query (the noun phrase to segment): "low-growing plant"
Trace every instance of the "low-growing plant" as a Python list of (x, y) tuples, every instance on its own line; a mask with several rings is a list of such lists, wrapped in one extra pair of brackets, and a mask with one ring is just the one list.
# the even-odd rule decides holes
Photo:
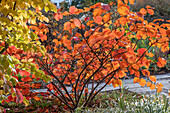
[[(89, 107), (84, 109), (80, 108), (76, 109), (76, 113), (84, 112), (85, 113), (89, 113), (93, 112), (98, 113), (110, 112), (119, 113), (125, 112), (126, 113), (168, 113), (170, 109), (169, 106), (168, 102), (169, 102), (168, 98), (164, 95), (162, 96), (158, 96), (150, 95), (146, 96), (142, 94), (139, 95), (139, 94), (130, 93), (126, 94), (127, 93), (122, 94), (125, 96), (120, 96), (122, 95), (121, 90), (120, 92), (112, 93), (108, 97), (110, 100), (107, 105), (107, 107), (96, 106), (93, 108), (89, 108)], [(130, 99), (127, 99), (128, 98)]]

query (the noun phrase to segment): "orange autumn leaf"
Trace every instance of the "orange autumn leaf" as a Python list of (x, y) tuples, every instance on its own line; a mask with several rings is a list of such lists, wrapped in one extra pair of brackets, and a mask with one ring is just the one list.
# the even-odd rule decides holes
[(36, 9), (36, 13), (38, 13), (42, 10), (38, 7), (34, 8)]
[(47, 35), (43, 34), (45, 35), (41, 35), (40, 37), (41, 41), (43, 41), (47, 40)]
[(141, 7), (140, 12), (142, 15), (146, 15), (147, 11), (143, 8), (142, 9)]
[(98, 24), (102, 24), (102, 17), (101, 16), (97, 16), (95, 17), (94, 18), (94, 22)]
[(147, 5), (146, 8), (153, 8), (151, 6)]
[(71, 14), (75, 14), (78, 10), (75, 6), (71, 6), (69, 9), (69, 13)]
[(101, 3), (97, 3), (90, 7), (91, 8), (95, 8), (99, 7), (100, 8), (101, 7)]
[(110, 19), (110, 13), (108, 13), (104, 15), (103, 18), (104, 22), (108, 22)]
[(127, 4), (128, 2), (128, 0), (124, 0), (124, 3)]
[(122, 77), (126, 76), (126, 74), (124, 70), (121, 70), (118, 72), (119, 78), (124, 78)]
[(166, 33), (168, 36), (169, 38), (170, 36), (170, 30), (169, 28), (166, 32)]
[(69, 12), (66, 11), (61, 14), (65, 16), (69, 15)]
[(156, 77), (155, 76), (151, 76), (149, 77), (152, 82), (156, 82)]
[(88, 93), (88, 88), (85, 88), (84, 92), (87, 93)]
[(146, 69), (144, 69), (143, 68), (142, 73), (145, 77), (149, 77), (150, 76), (150, 72)]
[(96, 16), (100, 16), (103, 12), (104, 11), (100, 8), (96, 8), (95, 10), (94, 8), (93, 14), (94, 18)]
[(113, 79), (112, 82), (113, 87), (118, 87), (119, 85), (116, 79)]
[(136, 0), (129, 0), (129, 3), (133, 5), (135, 1)]
[(159, 30), (162, 36), (167, 36), (166, 29), (160, 28), (159, 29)]
[(165, 87), (162, 85), (162, 83), (157, 84), (160, 85), (161, 87)]
[(122, 86), (122, 80), (118, 79), (117, 82), (120, 87)]
[(136, 77), (140, 77), (140, 72), (139, 71), (135, 71), (135, 75)]
[(54, 16), (54, 18), (58, 21), (63, 18), (63, 15), (60, 13), (55, 13)]
[(54, 38), (53, 43), (54, 41), (56, 45), (59, 46), (59, 42), (56, 38), (55, 40)]
[(51, 34), (55, 36), (56, 36), (56, 32), (55, 31)]
[(123, 4), (121, 5), (117, 8), (117, 12), (118, 11), (120, 15), (124, 16), (129, 14), (129, 7), (127, 5)]
[(80, 30), (81, 28), (81, 23), (79, 19), (74, 19), (74, 22), (75, 26), (79, 28)]
[(34, 97), (33, 98), (37, 101), (41, 100), (39, 99), (41, 98), (36, 96)]
[(162, 92), (162, 87), (164, 86), (160, 83), (156, 85), (157, 89), (158, 94), (161, 90)]
[(146, 53), (147, 56), (152, 57), (155, 55), (151, 52), (148, 53)]
[(128, 20), (126, 17), (120, 17), (119, 20), (120, 24), (124, 26), (127, 24)]
[[(145, 53), (146, 49), (145, 48), (141, 48), (136, 51), (141, 55)], [(147, 52), (146, 53), (147, 55)]]
[(153, 84), (151, 84), (150, 87), (151, 90), (155, 89), (155, 85)]
[(139, 84), (143, 87), (146, 85), (146, 80), (142, 78), (141, 77)]
[(140, 81), (141, 80), (137, 77), (134, 77), (133, 82), (135, 83), (139, 83)]
[(71, 22), (65, 22), (64, 25), (64, 30), (70, 30), (71, 26)]
[(160, 57), (158, 59), (157, 66), (160, 68), (165, 66), (167, 62), (166, 60)]
[(139, 70), (139, 66), (136, 64), (132, 64), (132, 68), (135, 70)]
[(115, 70), (119, 68), (120, 66), (119, 62), (118, 61), (114, 61), (113, 63), (112, 61), (113, 67), (114, 71)]
[(151, 82), (147, 82), (147, 87), (150, 87), (151, 86)]
[(90, 8), (84, 7), (84, 11), (86, 12), (90, 11)]
[(86, 25), (89, 26), (95, 22), (91, 20), (89, 21), (88, 21)]
[(153, 13), (155, 12), (151, 9), (147, 9), (147, 12), (151, 15), (155, 14)]

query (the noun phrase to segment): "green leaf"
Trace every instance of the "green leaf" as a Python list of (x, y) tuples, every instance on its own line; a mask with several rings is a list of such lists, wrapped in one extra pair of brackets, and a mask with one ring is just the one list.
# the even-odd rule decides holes
[(8, 67), (7, 72), (8, 75), (12, 74), (11, 73), (11, 68)]
[(6, 70), (9, 66), (9, 63), (7, 59), (6, 60), (6, 56), (5, 55), (1, 61), (1, 63)]
[(16, 78), (11, 77), (10, 80), (11, 81), (13, 86), (17, 84), (17, 82)]

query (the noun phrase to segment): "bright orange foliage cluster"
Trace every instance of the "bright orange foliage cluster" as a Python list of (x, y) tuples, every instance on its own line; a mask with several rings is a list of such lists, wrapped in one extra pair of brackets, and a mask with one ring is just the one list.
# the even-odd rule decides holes
[[(78, 9), (74, 6), (69, 7), (69, 12), (58, 12), (54, 14), (54, 19), (59, 22), (66, 17), (70, 16), (71, 18), (61, 27), (63, 31), (58, 31), (53, 29), (51, 34), (55, 37), (52, 41), (56, 46), (51, 47), (47, 46), (45, 47), (53, 49), (53, 53), (49, 53), (48, 58), (47, 57), (41, 60), (39, 58), (37, 61), (47, 74), (54, 78), (48, 86), (49, 90), (54, 92), (53, 94), (61, 101), (65, 103), (70, 109), (74, 109), (78, 106), (80, 98), (84, 91), (87, 95), (87, 100), (84, 104), (86, 107), (90, 101), (94, 98), (96, 94), (102, 90), (106, 85), (112, 83), (114, 88), (115, 87), (121, 86), (122, 82), (121, 78), (126, 77), (128, 72), (132, 75), (135, 75), (134, 83), (139, 83), (142, 87), (146, 86), (151, 88), (152, 90), (156, 88), (159, 93), (162, 89), (163, 85), (160, 83), (156, 83), (156, 77), (150, 75), (149, 68), (151, 62), (153, 62), (154, 54), (148, 50), (152, 47), (156, 47), (160, 48), (162, 52), (169, 50), (169, 42), (168, 44), (170, 33), (169, 35), (170, 25), (168, 24), (164, 24), (160, 25), (156, 23), (152, 22), (147, 22), (143, 17), (148, 13), (153, 16), (154, 12), (154, 8), (147, 6), (146, 9), (142, 8), (139, 12), (132, 12), (127, 4), (133, 4), (135, 0), (125, 0), (122, 3), (122, 0), (118, 0), (117, 5), (117, 11), (114, 10), (115, 3), (105, 4), (98, 3), (88, 8), (84, 6), (84, 9)], [(157, 59), (157, 66), (161, 68), (165, 66), (166, 62), (162, 57)], [(147, 39), (149, 47), (147, 48), (141, 47), (137, 47), (139, 41), (143, 41)], [(84, 20), (81, 20), (75, 16), (80, 14), (88, 15)], [(103, 87), (97, 90), (98, 86), (103, 82), (107, 83)], [(72, 88), (71, 92), (67, 91), (66, 85), (68, 85)], [(88, 90), (89, 85), (91, 85), (92, 90)], [(40, 36), (41, 41), (46, 40)], [(39, 31), (40, 26), (39, 28), (33, 30)], [(145, 76), (148, 80), (141, 77)], [(133, 41), (134, 38), (137, 41)]]

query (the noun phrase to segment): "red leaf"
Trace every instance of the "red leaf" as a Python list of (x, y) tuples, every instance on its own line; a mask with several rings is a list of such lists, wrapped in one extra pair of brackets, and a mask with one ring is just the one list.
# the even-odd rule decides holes
[(30, 76), (31, 74), (25, 70), (20, 70), (19, 72), (21, 76)]
[(147, 50), (145, 48), (141, 48), (136, 51), (141, 55)]
[(25, 82), (32, 81), (31, 77), (27, 76), (21, 79), (24, 83)]
[(18, 88), (14, 89), (16, 90), (16, 103), (22, 103), (23, 101), (23, 96), (19, 90)]
[(19, 48), (16, 52), (16, 54), (22, 54), (24, 51), (20, 49)]

